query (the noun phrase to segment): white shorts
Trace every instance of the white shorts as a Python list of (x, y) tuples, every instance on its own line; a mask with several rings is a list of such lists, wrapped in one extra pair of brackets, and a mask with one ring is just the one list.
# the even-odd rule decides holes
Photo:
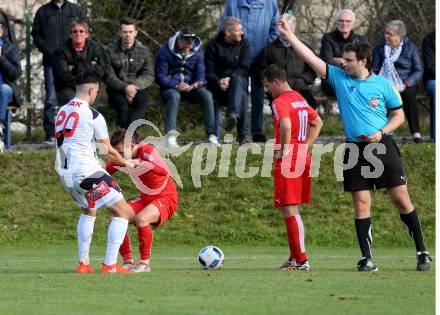
[(98, 208), (111, 206), (123, 198), (122, 192), (116, 181), (103, 169), (86, 178), (73, 176), (69, 177), (65, 176), (61, 176), (60, 178), (63, 185), (80, 207), (96, 211)]

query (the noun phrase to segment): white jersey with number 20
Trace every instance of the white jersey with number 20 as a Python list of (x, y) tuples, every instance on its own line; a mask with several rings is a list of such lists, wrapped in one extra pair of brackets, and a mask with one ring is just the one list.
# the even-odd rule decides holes
[(87, 102), (78, 98), (74, 98), (65, 105), (60, 108), (56, 117), (55, 130), (57, 141), (57, 162), (58, 160), (57, 170), (60, 176), (70, 175), (74, 177), (87, 177), (102, 169), (102, 167), (97, 157), (95, 140), (99, 140), (108, 138), (108, 131), (104, 117), (98, 112), (89, 106)]

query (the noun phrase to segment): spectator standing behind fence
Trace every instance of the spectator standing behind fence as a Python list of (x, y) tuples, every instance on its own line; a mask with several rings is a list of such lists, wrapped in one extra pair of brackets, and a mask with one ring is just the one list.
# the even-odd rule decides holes
[[(322, 60), (328, 64), (330, 64), (342, 68), (344, 47), (346, 44), (351, 43), (365, 41), (365, 38), (361, 35), (354, 32), (353, 29), (355, 21), (355, 13), (349, 9), (342, 9), (336, 13), (336, 29), (329, 33), (324, 34), (321, 43), (321, 48), (320, 55)], [(333, 87), (326, 80), (322, 80), (321, 88), (325, 95), (329, 97), (336, 97)]]
[(0, 152), (2, 152), (4, 147), (3, 138), (3, 131), (5, 124), (8, 104), (20, 105), (20, 91), (16, 83), (21, 73), (21, 68), (20, 63), (19, 52), (16, 46), (9, 41), (7, 33), (7, 25), (0, 23)]
[(247, 40), (244, 36), (242, 26), (240, 20), (234, 17), (226, 17), (223, 21), (222, 26), (215, 39), (207, 44), (205, 56), (207, 87), (212, 92), (215, 99), (221, 104), (227, 105), (225, 130), (230, 131), (237, 125), (237, 140), (241, 144), (246, 142), (249, 131), (246, 103), (247, 97), (248, 77), (248, 73), (251, 62), (251, 52), (249, 44)]
[(205, 71), (204, 56), (201, 47), (201, 41), (194, 31), (188, 28), (184, 28), (171, 37), (160, 49), (157, 54), (155, 68), (156, 81), (160, 87), (160, 93), (166, 105), (165, 131), (167, 135), (166, 143), (169, 148), (178, 148), (177, 139), (176, 123), (180, 100), (201, 103), (202, 108), (205, 131), (208, 136), (208, 142), (215, 145), (219, 145), (216, 132), (214, 113), (214, 106), (212, 94), (205, 87)]
[(54, 58), (56, 51), (61, 48), (70, 37), (70, 25), (73, 20), (79, 19), (83, 20), (86, 19), (86, 12), (79, 6), (71, 2), (62, 0), (52, 0), (39, 8), (35, 15), (31, 33), (35, 44), (43, 55), (44, 85), (45, 83), (45, 100), (43, 114), (43, 126), (45, 133), (45, 142), (51, 144), (55, 144), (54, 131), (55, 127), (54, 123), (55, 109), (57, 105), (57, 99), (54, 85), (53, 70), (52, 62)]
[(104, 49), (100, 44), (93, 40), (89, 39), (90, 33), (90, 28), (87, 21), (77, 20), (72, 22), (70, 27), (71, 37), (55, 54), (55, 58), (53, 64), (54, 83), (57, 94), (58, 104), (63, 105), (75, 97), (76, 90), (75, 89), (77, 77), (81, 76), (85, 72), (92, 71), (102, 80), (104, 73), (105, 66)]
[(129, 18), (125, 18), (121, 20), (120, 29), (120, 37), (108, 45), (106, 49), (106, 77), (105, 81), (110, 105), (116, 108), (118, 119), (118, 125), (125, 129), (134, 121), (138, 119), (144, 119), (146, 114), (148, 102), (146, 89), (154, 82), (154, 74), (153, 57), (149, 48), (143, 45), (140, 41), (136, 39), (138, 33), (137, 29), (136, 20)]
[(257, 57), (265, 46), (276, 39), (278, 35), (277, 23), (279, 19), (278, 5), (276, 0), (228, 0), (223, 13), (222, 20), (228, 16), (233, 16), (240, 19), (244, 28), (244, 32), (251, 47), (252, 59), (252, 64), (250, 68), (251, 92), (251, 101), (252, 105), (251, 116), (251, 131), (253, 142), (266, 142), (263, 128), (264, 126), (263, 113), (264, 97), (265, 93), (260, 76), (257, 70)]
[(426, 36), (423, 40), (422, 46), (424, 67), (424, 81), (427, 94), (431, 97), (430, 106), (430, 136), (431, 140), (435, 141), (435, 85), (436, 81), (435, 76), (435, 30)]
[(423, 143), (420, 132), (417, 102), (416, 97), (418, 84), (422, 79), (423, 70), (421, 61), (416, 46), (406, 35), (406, 27), (403, 21), (399, 20), (394, 20), (389, 22), (385, 26), (384, 37), (374, 49), (373, 54), (371, 67), (374, 72), (390, 80), (393, 85), (399, 90), (403, 103), (403, 107), (408, 124), (415, 143)]
[[(314, 109), (318, 106), (317, 102), (312, 94), (309, 86), (313, 84), (316, 74), (312, 68), (308, 65), (299, 57), (286, 39), (281, 34), (276, 40), (265, 47), (259, 57), (259, 62), (260, 71), (263, 71), (268, 65), (275, 64), (286, 71), (287, 81), (290, 87), (301, 94), (306, 99), (308, 104)], [(286, 19), (292, 32), (295, 33), (296, 25), (296, 18), (292, 15), (286, 15)]]

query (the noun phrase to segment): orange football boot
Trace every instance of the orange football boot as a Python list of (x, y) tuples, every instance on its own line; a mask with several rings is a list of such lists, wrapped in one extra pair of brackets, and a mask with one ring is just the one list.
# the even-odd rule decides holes
[(102, 266), (101, 272), (104, 273), (134, 273), (134, 271), (120, 266), (120, 265), (116, 263), (112, 265), (108, 266), (103, 263)]
[(80, 262), (78, 266), (75, 271), (75, 272), (80, 273), (90, 273), (95, 272), (90, 264), (86, 264), (82, 262)]

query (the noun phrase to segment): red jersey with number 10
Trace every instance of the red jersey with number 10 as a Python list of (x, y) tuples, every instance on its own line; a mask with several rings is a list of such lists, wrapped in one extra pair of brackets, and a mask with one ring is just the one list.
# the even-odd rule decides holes
[(275, 144), (280, 144), (280, 136), (279, 125), (282, 118), (289, 117), (291, 122), (291, 138), (290, 143), (293, 144), (304, 143), (307, 136), (308, 122), (316, 119), (318, 115), (317, 112), (310, 107), (305, 99), (296, 91), (287, 91), (282, 93), (272, 101), (274, 128), (274, 132)]

